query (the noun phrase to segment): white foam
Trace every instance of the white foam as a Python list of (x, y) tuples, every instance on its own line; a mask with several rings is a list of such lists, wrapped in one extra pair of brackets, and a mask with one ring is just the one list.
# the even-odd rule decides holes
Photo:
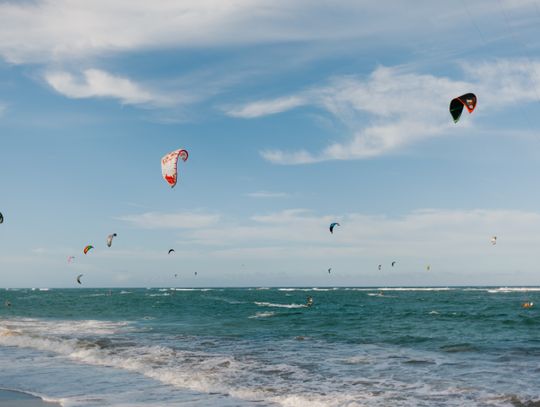
[(445, 287), (383, 287), (378, 289), (378, 290), (385, 291), (450, 291), (455, 290), (455, 288)]
[(540, 287), (498, 287), (500, 288), (487, 289), (488, 294), (489, 293), (503, 293), (522, 292), (536, 292), (540, 291)]
[(50, 334), (59, 335), (71, 335), (75, 337), (79, 336), (98, 335), (112, 335), (121, 331), (125, 331), (130, 327), (130, 323), (125, 321), (121, 322), (90, 320), (79, 320), (75, 322), (67, 320), (44, 320), (29, 318), (17, 318), (19, 319), (0, 320), (0, 328), (17, 331), (22, 329), (32, 335)]
[(274, 313), (276, 312), (257, 312), (257, 313), (248, 317), (250, 319), (257, 318), (261, 318), (270, 317), (276, 314)]
[(304, 308), (308, 306), (304, 304), (278, 304), (266, 302), (255, 302), (256, 305), (260, 306), (269, 307), (288, 308)]

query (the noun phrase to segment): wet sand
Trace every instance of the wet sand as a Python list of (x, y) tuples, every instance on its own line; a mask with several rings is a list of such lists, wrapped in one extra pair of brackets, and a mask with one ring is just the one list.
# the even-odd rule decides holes
[(0, 390), (0, 407), (59, 407), (60, 405), (56, 403), (45, 402), (41, 398), (25, 393), (16, 391), (4, 390)]

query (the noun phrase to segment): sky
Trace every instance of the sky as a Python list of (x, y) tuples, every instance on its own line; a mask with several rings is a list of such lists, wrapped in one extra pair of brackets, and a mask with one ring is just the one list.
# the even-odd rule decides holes
[[(310, 1), (120, 0), (0, 0), (0, 210), (5, 220), (0, 226), (0, 287), (77, 287), (75, 277), (81, 273), (86, 287), (221, 286), (369, 286), (540, 285), (540, 188), (540, 0), (521, 0), (376, 2), (359, 0)], [(179, 163), (179, 185), (171, 189), (161, 176), (160, 157), (180, 147), (189, 151), (189, 160)], [(477, 109), (454, 124), (448, 110), (450, 100), (470, 91), (478, 95)], [(106, 236), (117, 232), (112, 248), (106, 247)], [(331, 222), (340, 222), (332, 235), (327, 228)], [(95, 247), (87, 256), (82, 251), (88, 243)]]

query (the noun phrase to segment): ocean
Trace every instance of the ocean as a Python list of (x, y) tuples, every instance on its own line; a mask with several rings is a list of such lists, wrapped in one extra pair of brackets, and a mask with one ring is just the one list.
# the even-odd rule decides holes
[[(430, 406), (540, 406), (540, 288), (459, 287), (455, 288), (246, 288), (182, 289), (178, 288), (124, 289), (0, 289), (0, 387), (32, 393), (67, 406)], [(537, 303), (531, 310), (520, 307), (525, 300)], [(311, 307), (305, 306), (308, 295), (314, 299)]]

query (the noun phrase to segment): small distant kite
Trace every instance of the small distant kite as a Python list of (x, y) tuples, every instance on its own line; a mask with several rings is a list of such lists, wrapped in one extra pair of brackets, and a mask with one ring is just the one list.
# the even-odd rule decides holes
[(382, 268), (382, 266), (380, 263), (378, 266), (378, 267), (379, 272)]
[(332, 223), (331, 223), (329, 227), (330, 232), (333, 234), (333, 229), (334, 231), (335, 226), (340, 226), (340, 224), (336, 222)]
[(108, 235), (107, 240), (107, 246), (110, 247), (111, 247), (113, 239), (113, 238), (117, 236), (117, 234), (115, 233)]
[(83, 252), (85, 255), (92, 249), (93, 249), (95, 248), (91, 245), (87, 245), (83, 250)]
[(394, 267), (396, 263), (396, 261), (392, 261), (391, 266)]
[(477, 104), (477, 100), (476, 96), (472, 93), (468, 93), (458, 97), (451, 100), (449, 109), (455, 124), (458, 122), (462, 113), (464, 106), (468, 110), (469, 114), (473, 112)]
[(165, 180), (172, 188), (176, 185), (178, 176), (178, 172), (177, 167), (178, 159), (181, 158), (185, 162), (188, 158), (188, 154), (187, 150), (180, 149), (169, 153), (161, 159), (162, 175)]
[(333, 268), (328, 268), (328, 274), (330, 274), (332, 269)]
[(84, 274), (79, 274), (81, 275), (78, 275), (76, 279), (78, 283), (78, 284), (82, 284), (81, 280), (80, 280), (83, 275)]
[(169, 249), (168, 254), (170, 254), (176, 251), (173, 249)]
[(0, 213), (0, 223), (1, 225), (4, 221), (4, 218), (1, 212)]
[(198, 272), (195, 271), (194, 274), (196, 277), (198, 274)]
[(431, 266), (429, 265), (426, 266), (426, 271), (430, 271), (431, 270)]
[(178, 274), (174, 274), (174, 277), (177, 278), (178, 276)]
[(497, 241), (497, 236), (492, 236), (492, 239), (491, 237), (490, 241), (492, 245), (496, 245)]
[(75, 258), (75, 256), (68, 256), (67, 259), (68, 264), (71, 264)]

